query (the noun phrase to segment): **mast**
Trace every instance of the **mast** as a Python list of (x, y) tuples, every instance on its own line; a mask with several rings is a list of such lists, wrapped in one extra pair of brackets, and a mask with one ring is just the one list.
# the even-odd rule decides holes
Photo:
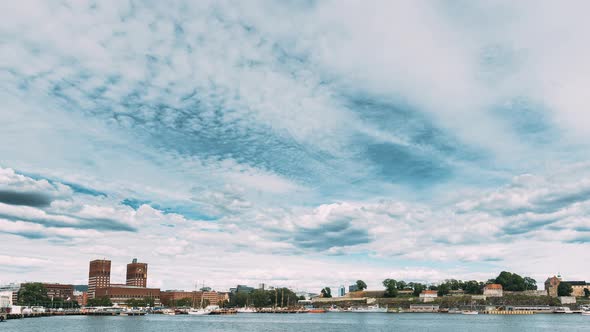
[(204, 293), (204, 280), (202, 284), (201, 295), (201, 302), (200, 306), (202, 310), (203, 307)]
[(195, 308), (195, 298), (198, 285), (197, 281), (196, 283), (195, 281), (195, 288), (192, 295), (192, 308)]

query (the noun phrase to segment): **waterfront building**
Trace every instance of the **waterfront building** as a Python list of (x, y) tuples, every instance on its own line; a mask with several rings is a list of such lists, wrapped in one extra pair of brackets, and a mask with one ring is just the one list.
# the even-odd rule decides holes
[(341, 297), (345, 296), (346, 292), (346, 290), (344, 286), (342, 285), (339, 287), (338, 296)]
[(160, 293), (160, 297), (161, 303), (167, 306), (175, 306), (175, 302), (179, 300), (186, 299), (191, 299), (191, 304), (194, 303), (197, 307), (201, 302), (201, 296), (204, 302), (212, 305), (216, 305), (229, 300), (229, 293), (224, 292), (206, 291), (207, 292), (199, 291), (193, 291), (173, 290), (171, 291), (165, 291)]
[(129, 286), (143, 287), (147, 287), (147, 273), (148, 263), (138, 263), (137, 258), (133, 258), (132, 263), (127, 264), (126, 285)]
[(502, 297), (503, 295), (503, 288), (501, 284), (488, 284), (484, 286), (483, 293), (486, 297)]
[(409, 310), (410, 312), (421, 313), (431, 313), (438, 312), (439, 310), (439, 305), (435, 305), (415, 304), (411, 304)]
[(132, 286), (115, 284), (111, 284), (110, 286), (102, 288), (97, 288), (95, 292), (95, 297), (99, 298), (102, 297), (108, 297), (113, 304), (124, 305), (129, 299), (141, 300), (149, 298), (154, 300), (154, 305), (157, 306), (161, 305), (160, 295), (161, 293), (159, 288), (151, 288)]
[(20, 283), (12, 283), (0, 286), (0, 292), (10, 292), (12, 293), (12, 297), (11, 302), (13, 303), (17, 303), (18, 297), (18, 293), (20, 289), (21, 285)]
[(14, 303), (13, 300), (13, 292), (11, 291), (0, 291), (0, 309), (3, 308), (5, 308), (12, 307)]
[(87, 293), (88, 292), (78, 291), (75, 290), (74, 293), (74, 300), (81, 306), (86, 306), (88, 298)]
[[(46, 289), (48, 298), (54, 300), (52, 299), (73, 300), (74, 298), (74, 286), (71, 284), (47, 283), (41, 283)], [(28, 285), (32, 283), (22, 283), (22, 288)]]
[(347, 288), (349, 288), (349, 294), (350, 292), (354, 292), (358, 291), (358, 286), (356, 284), (352, 284), (354, 285), (351, 285)]
[(573, 290), (571, 296), (578, 297), (584, 297), (585, 293), (584, 289), (590, 290), (590, 284), (585, 281), (564, 281), (560, 274), (549, 278), (545, 281), (545, 290), (547, 291), (547, 295), (551, 297), (558, 297), (558, 290), (559, 284), (563, 282), (567, 283), (571, 285)]
[(98, 288), (102, 288), (109, 287), (110, 283), (111, 261), (104, 259), (98, 259), (90, 262), (89, 268), (88, 291), (88, 299), (95, 299), (95, 293)]
[(423, 290), (419, 295), (419, 299), (423, 302), (431, 302), (435, 300), (433, 299), (436, 299), (438, 295), (436, 290)]

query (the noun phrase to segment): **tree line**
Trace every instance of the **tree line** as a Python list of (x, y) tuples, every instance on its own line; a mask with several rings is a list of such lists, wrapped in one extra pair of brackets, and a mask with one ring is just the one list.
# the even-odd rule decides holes
[[(530, 277), (523, 277), (515, 273), (502, 271), (498, 276), (485, 282), (474, 280), (465, 281), (453, 279), (448, 279), (438, 284), (428, 284), (416, 282), (407, 282), (402, 280), (390, 279), (390, 278), (383, 280), (382, 284), (385, 289), (384, 297), (397, 297), (401, 291), (407, 292), (410, 291), (413, 296), (417, 296), (425, 290), (432, 290), (437, 291), (437, 296), (443, 296), (451, 293), (451, 291), (463, 291), (464, 293), (473, 295), (482, 294), (485, 286), (493, 283), (502, 285), (504, 291), (516, 291), (537, 290), (536, 281)], [(320, 293), (322, 297), (332, 297), (331, 290), (329, 287), (324, 287)], [(367, 287), (365, 282), (361, 280), (357, 280), (356, 285), (358, 290), (362, 291)], [(566, 293), (567, 289), (563, 288), (563, 292)]]

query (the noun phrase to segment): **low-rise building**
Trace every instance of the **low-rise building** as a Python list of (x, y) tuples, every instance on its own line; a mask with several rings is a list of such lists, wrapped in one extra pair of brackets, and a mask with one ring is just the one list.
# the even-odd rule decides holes
[(0, 286), (0, 292), (10, 292), (12, 293), (12, 297), (11, 302), (14, 304), (16, 304), (18, 300), (18, 293), (20, 289), (21, 285), (20, 283), (9, 283), (11, 284), (7, 284)]
[(110, 299), (113, 304), (124, 305), (129, 299), (141, 300), (149, 298), (154, 300), (154, 305), (157, 306), (161, 305), (160, 295), (161, 293), (159, 288), (148, 288), (133, 286), (111, 284), (111, 286), (103, 288), (97, 288), (95, 292), (96, 298), (107, 297)]
[(85, 306), (87, 305), (88, 297), (88, 293), (86, 292), (78, 291), (74, 291), (74, 300), (81, 306)]
[(409, 311), (411, 312), (422, 313), (429, 313), (438, 312), (439, 310), (439, 305), (434, 305), (416, 304), (411, 304), (410, 307)]
[[(51, 299), (74, 300), (74, 286), (71, 284), (47, 283), (41, 283), (46, 289), (48, 298)], [(22, 286), (23, 287), (32, 283), (23, 283)]]
[(564, 283), (569, 283), (572, 287), (572, 291), (571, 296), (578, 297), (585, 297), (585, 289), (588, 289), (590, 292), (590, 284), (585, 281), (564, 281), (560, 275), (559, 275), (548, 278), (545, 282), (545, 287), (548, 296), (554, 297), (558, 297), (558, 290), (559, 284)]
[(438, 292), (435, 290), (423, 290), (419, 295), (419, 299), (424, 302), (431, 302), (435, 300), (438, 296)]
[(160, 297), (161, 303), (167, 306), (175, 306), (175, 302), (184, 299), (190, 299), (192, 303), (196, 306), (200, 305), (202, 297), (204, 303), (215, 305), (222, 303), (229, 300), (229, 293), (212, 291), (193, 291), (173, 290), (168, 291), (160, 292)]
[(5, 308), (12, 307), (14, 303), (13, 300), (13, 292), (11, 291), (1, 291), (0, 294), (0, 309)]
[(486, 297), (502, 297), (503, 295), (503, 288), (501, 284), (488, 284), (484, 286), (483, 293)]

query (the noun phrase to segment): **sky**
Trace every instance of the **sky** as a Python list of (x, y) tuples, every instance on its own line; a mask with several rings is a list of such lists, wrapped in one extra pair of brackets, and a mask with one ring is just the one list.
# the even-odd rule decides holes
[(504, 270), (535, 278), (539, 284), (557, 272), (571, 280), (590, 280), (590, 267), (583, 262), (590, 247), (590, 93), (590, 45), (587, 41), (589, 3), (585, 1), (303, 1), (38, 1), (0, 2), (0, 272), (0, 282), (37, 281), (86, 284), (89, 260), (105, 257), (113, 262), (112, 282), (124, 282), (125, 265), (135, 258), (149, 264), (148, 285), (165, 289), (192, 289), (196, 280), (221, 291), (239, 284), (256, 286), (260, 283), (317, 292), (324, 286), (336, 287), (364, 279), (371, 289), (381, 289), (383, 278), (432, 283), (449, 278), (487, 280)]

